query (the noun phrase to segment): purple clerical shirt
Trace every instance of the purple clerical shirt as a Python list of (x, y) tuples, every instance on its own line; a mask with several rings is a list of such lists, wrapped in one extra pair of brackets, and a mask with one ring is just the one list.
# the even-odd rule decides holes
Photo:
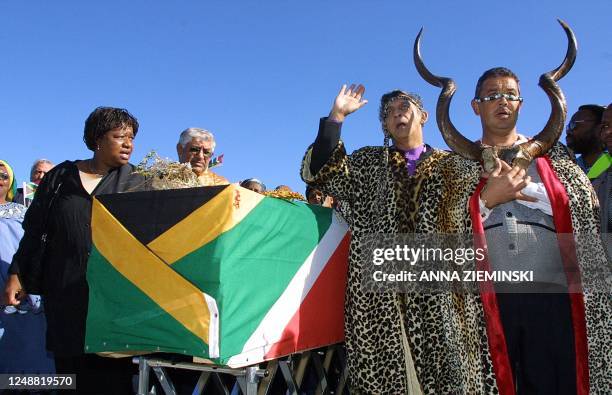
[(422, 146), (404, 151), (404, 156), (406, 161), (408, 174), (413, 176), (416, 169), (416, 163), (421, 155), (425, 150), (425, 145), (420, 145)]

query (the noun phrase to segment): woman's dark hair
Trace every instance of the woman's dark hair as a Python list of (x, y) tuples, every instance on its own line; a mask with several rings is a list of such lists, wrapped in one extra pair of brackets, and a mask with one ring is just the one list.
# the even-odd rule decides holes
[(89, 115), (85, 122), (83, 141), (90, 150), (95, 151), (97, 147), (97, 140), (109, 131), (118, 128), (131, 127), (135, 137), (138, 131), (139, 124), (136, 118), (125, 109), (109, 107), (98, 107)]

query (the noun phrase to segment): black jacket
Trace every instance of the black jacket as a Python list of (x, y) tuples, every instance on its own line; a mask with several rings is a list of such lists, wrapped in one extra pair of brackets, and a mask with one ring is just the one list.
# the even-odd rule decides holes
[[(9, 273), (18, 274), (23, 278), (37, 278), (36, 273), (40, 273), (40, 284), (44, 302), (47, 321), (47, 349), (62, 357), (74, 356), (84, 353), (84, 340), (88, 301), (88, 287), (86, 279), (87, 263), (92, 244), (90, 226), (91, 218), (92, 198), (82, 186), (76, 162), (66, 161), (52, 169), (44, 178), (37, 190), (35, 197), (24, 218), (23, 226), (25, 233), (13, 258)], [(144, 181), (143, 177), (133, 174), (134, 166), (129, 163), (121, 167), (111, 170), (100, 182), (93, 192), (94, 195), (132, 191), (142, 188)], [(41, 245), (40, 238), (47, 232), (47, 245), (42, 257), (38, 253)], [(24, 285), (27, 291), (28, 281)]]

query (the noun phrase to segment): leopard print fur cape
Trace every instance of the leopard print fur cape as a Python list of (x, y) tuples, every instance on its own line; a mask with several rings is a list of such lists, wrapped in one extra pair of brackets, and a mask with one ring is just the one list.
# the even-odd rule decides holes
[[(416, 370), (421, 384), (427, 393), (496, 393), (495, 376), (493, 372), (482, 307), (479, 295), (444, 294), (433, 297), (407, 298), (407, 309), (418, 314), (408, 314), (406, 327), (413, 354), (424, 356), (415, 360)], [(583, 287), (587, 335), (590, 393), (597, 394), (609, 393), (612, 383), (612, 354), (609, 349), (612, 342), (612, 309), (610, 263), (606, 258), (600, 240), (593, 236), (599, 233), (598, 203), (588, 178), (571, 159), (563, 145), (557, 143), (548, 154), (553, 171), (565, 189), (568, 196), (572, 227), (576, 238), (576, 250)], [(430, 166), (432, 171), (421, 173), (426, 179), (419, 183), (420, 189), (412, 191), (418, 195), (418, 210), (415, 227), (416, 233), (472, 233), (472, 227), (468, 203), (479, 182), (482, 169), (479, 163), (467, 160), (455, 154), (450, 154), (433, 162), (431, 158), (421, 165)]]
[[(410, 191), (418, 178), (409, 176), (403, 154), (393, 148), (389, 149), (387, 165), (383, 163), (384, 147), (364, 147), (347, 156), (343, 143), (340, 142), (323, 168), (314, 177), (310, 172), (310, 147), (302, 163), (301, 175), (304, 181), (327, 194), (331, 194), (349, 207), (350, 216), (347, 220), (351, 226), (351, 240), (349, 252), (349, 266), (345, 305), (345, 332), (351, 393), (386, 394), (420, 394), (421, 390), (415, 375), (413, 360), (405, 331), (405, 303), (398, 293), (366, 292), (361, 285), (366, 264), (372, 264), (361, 258), (363, 254), (362, 241), (368, 234), (392, 234), (413, 232), (416, 209), (416, 201)], [(387, 181), (382, 205), (378, 199), (381, 188), (381, 172)], [(442, 151), (433, 150), (428, 153), (430, 159), (446, 155)]]

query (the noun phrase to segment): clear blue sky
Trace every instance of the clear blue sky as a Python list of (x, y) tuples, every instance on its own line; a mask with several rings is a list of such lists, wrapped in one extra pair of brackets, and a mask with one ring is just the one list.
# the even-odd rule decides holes
[[(0, 2), (0, 157), (12, 164), (20, 180), (27, 178), (32, 160), (42, 156), (58, 162), (68, 159), (85, 159), (91, 156), (81, 139), (84, 120), (97, 105), (125, 107), (139, 119), (141, 126), (132, 160), (136, 164), (151, 148), (167, 157), (176, 158), (175, 147), (179, 132), (189, 126), (209, 128), (217, 138), (217, 153), (225, 153), (225, 164), (217, 171), (233, 181), (251, 177), (261, 178), (270, 188), (283, 183), (303, 193), (298, 167), (305, 149), (315, 138), (319, 117), (327, 114), (337, 91), (343, 82), (362, 82), (371, 103), (347, 119), (342, 132), (349, 150), (383, 143), (377, 116), (379, 98), (384, 92), (397, 88), (419, 92), (433, 114), (439, 90), (420, 79), (412, 62), (411, 47), (420, 26), (426, 27), (422, 50), (426, 63), (435, 74), (453, 77), (459, 86), (451, 107), (451, 118), (462, 132), (473, 139), (480, 137), (480, 123), (469, 107), (476, 79), (486, 68), (507, 65), (519, 75), (525, 101), (519, 122), (519, 132), (531, 136), (544, 126), (550, 110), (548, 99), (536, 84), (540, 74), (558, 66), (566, 51), (566, 38), (555, 18), (565, 19), (575, 31), (579, 45), (578, 58), (572, 71), (560, 83), (568, 102), (568, 118), (582, 103), (612, 103), (612, 0), (503, 2), (481, 1), (182, 1), (7, 1)], [(434, 146), (445, 147), (432, 117), (425, 127), (425, 140)]]

